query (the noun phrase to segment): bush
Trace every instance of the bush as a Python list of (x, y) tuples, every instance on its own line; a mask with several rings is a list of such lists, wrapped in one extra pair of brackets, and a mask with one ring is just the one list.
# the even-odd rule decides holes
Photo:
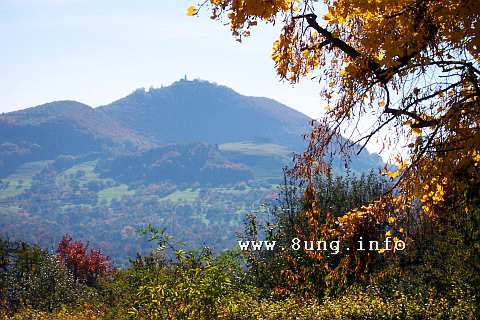
[(0, 273), (2, 287), (0, 291), (1, 306), (5, 313), (12, 313), (19, 309), (27, 306), (36, 309), (50, 312), (61, 307), (63, 305), (77, 305), (93, 296), (94, 292), (87, 290), (87, 288), (75, 282), (73, 275), (64, 267), (59, 262), (57, 257), (35, 246), (30, 246), (23, 243), (18, 244), (10, 243), (3, 248), (8, 248), (8, 257)]
[(280, 319), (285, 320), (330, 320), (353, 319), (406, 319), (475, 319), (479, 314), (473, 297), (466, 297), (449, 304), (445, 298), (432, 295), (406, 295), (398, 292), (396, 296), (391, 298), (383, 297), (373, 290), (352, 292), (337, 298), (328, 298), (320, 302), (316, 300), (309, 300), (292, 297), (281, 301), (263, 300), (259, 301), (247, 295), (241, 300), (237, 301), (234, 307), (226, 308), (220, 319), (245, 320), (253, 319), (272, 320)]
[(43, 311), (36, 310), (29, 307), (21, 310), (13, 316), (2, 315), (0, 311), (0, 320), (33, 320), (31, 319), (39, 320), (99, 320), (104, 318), (101, 312), (86, 304), (82, 309), (77, 309), (69, 310), (66, 308), (62, 308), (52, 313)]
[(142, 283), (138, 286), (134, 303), (129, 312), (135, 319), (168, 319), (172, 318), (185, 319), (215, 319), (220, 317), (219, 311), (221, 305), (227, 304), (232, 301), (232, 297), (236, 292), (246, 290), (241, 288), (239, 278), (234, 276), (238, 271), (238, 267), (231, 259), (219, 258), (215, 259), (207, 249), (198, 254), (194, 253), (181, 253), (176, 263), (167, 267), (161, 266), (152, 269), (143, 276)]
[(95, 285), (98, 277), (110, 271), (112, 267), (107, 257), (103, 255), (100, 251), (92, 249), (88, 252), (88, 245), (78, 241), (73, 241), (72, 237), (68, 235), (65, 235), (59, 244), (57, 250), (60, 262), (68, 268), (73, 275), (75, 281), (79, 281), (88, 285), (91, 286)]

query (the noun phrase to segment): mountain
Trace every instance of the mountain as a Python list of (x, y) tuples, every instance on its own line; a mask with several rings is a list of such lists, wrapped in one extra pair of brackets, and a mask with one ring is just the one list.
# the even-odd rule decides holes
[[(244, 96), (227, 87), (200, 80), (180, 80), (167, 87), (147, 90), (139, 89), (127, 96), (108, 105), (95, 108), (73, 101), (58, 101), (23, 110), (0, 115), (0, 177), (6, 177), (24, 163), (43, 160), (53, 160), (62, 155), (78, 156), (88, 153), (107, 152), (109, 157), (118, 153), (131, 153), (161, 146), (176, 144), (206, 143), (218, 146), (226, 159), (232, 162), (245, 165), (253, 170), (256, 177), (266, 177), (279, 176), (283, 166), (289, 163), (293, 152), (301, 152), (306, 144), (302, 137), (308, 130), (311, 119), (305, 115), (269, 98)], [(379, 156), (364, 151), (350, 162), (352, 171), (360, 172), (383, 165)], [(338, 159), (334, 159), (333, 166), (338, 173), (344, 170), (344, 164)]]
[(131, 150), (146, 148), (151, 145), (148, 140), (132, 130), (121, 125), (104, 114), (84, 104), (73, 101), (58, 101), (23, 110), (0, 115), (0, 177), (9, 173), (24, 162), (53, 159), (60, 155), (78, 155), (90, 152), (98, 152), (108, 148), (126, 149)]
[[(281, 175), (281, 168), (289, 163), (293, 152), (302, 152), (306, 144), (302, 137), (309, 129), (312, 119), (305, 115), (274, 100), (261, 97), (244, 96), (227, 87), (201, 80), (180, 80), (169, 86), (156, 89), (139, 89), (127, 96), (108, 105), (96, 109), (125, 126), (148, 138), (156, 144), (172, 144), (196, 142), (203, 142), (220, 145), (220, 149), (228, 154), (229, 159), (255, 167), (257, 176)], [(358, 173), (383, 166), (383, 161), (379, 156), (363, 150), (360, 154), (352, 158), (349, 166), (352, 171)], [(345, 171), (345, 163), (338, 157), (333, 157), (332, 166), (336, 174)], [(269, 152), (273, 150), (280, 152)]]
[(265, 98), (244, 96), (227, 87), (213, 84), (206, 81), (196, 80), (192, 81), (180, 80), (167, 87), (147, 91), (140, 89), (125, 97), (108, 105), (97, 108), (108, 116), (128, 127), (160, 144), (171, 143), (187, 143), (195, 141), (216, 144), (243, 141), (249, 141), (280, 144), (297, 151), (301, 150), (303, 145), (301, 136), (306, 132), (309, 124), (310, 118), (299, 112), (271, 99)]

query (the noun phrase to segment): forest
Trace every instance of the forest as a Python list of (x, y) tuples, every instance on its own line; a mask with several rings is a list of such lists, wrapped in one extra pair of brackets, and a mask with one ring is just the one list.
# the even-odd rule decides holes
[[(275, 201), (268, 203), (268, 216), (247, 212), (243, 220), (243, 229), (238, 235), (239, 241), (276, 241), (272, 250), (242, 250), (234, 245), (224, 250), (216, 250), (209, 245), (189, 244), (171, 234), (165, 226), (150, 224), (128, 231), (149, 243), (151, 250), (133, 255), (120, 268), (98, 248), (66, 233), (54, 248), (44, 248), (18, 240), (2, 239), (0, 243), (0, 318), (9, 319), (306, 319), (480, 319), (480, 81), (480, 2), (473, 0), (325, 0), (323, 4), (313, 0), (205, 0), (186, 8), (186, 15), (201, 19), (208, 18), (229, 28), (234, 38), (241, 42), (261, 31), (260, 24), (280, 26), (271, 54), (278, 78), (293, 84), (310, 79), (318, 82), (324, 116), (312, 124), (304, 150), (296, 154), (292, 165), (284, 170)], [(329, 159), (336, 153), (347, 161), (374, 141), (383, 146), (382, 151), (395, 150), (390, 162), (380, 172), (339, 174), (333, 170)], [(128, 156), (99, 164), (105, 177), (112, 177), (109, 166), (136, 165), (136, 157)], [(340, 250), (307, 250), (311, 241), (338, 243)], [(382, 247), (363, 251), (362, 242), (392, 243), (396, 251)], [(196, 225), (190, 214), (184, 214), (182, 224)], [(128, 176), (115, 179), (137, 179), (133, 169)], [(243, 166), (232, 166), (242, 171), (241, 176), (248, 175)], [(149, 152), (142, 154), (149, 162)], [(154, 126), (144, 132), (155, 132)]]

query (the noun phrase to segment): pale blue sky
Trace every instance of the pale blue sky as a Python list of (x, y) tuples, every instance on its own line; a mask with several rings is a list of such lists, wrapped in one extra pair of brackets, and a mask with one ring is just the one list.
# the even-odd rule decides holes
[(136, 88), (167, 85), (187, 74), (189, 78), (200, 78), (228, 86), (243, 94), (274, 98), (313, 117), (317, 117), (325, 110), (318, 96), (319, 86), (308, 79), (293, 88), (289, 83), (279, 83), (270, 58), (271, 46), (278, 33), (272, 26), (260, 27), (254, 35), (240, 44), (234, 40), (226, 26), (210, 20), (208, 12), (203, 12), (200, 17), (187, 17), (185, 13), (187, 7), (196, 2), (189, 0), (0, 0), (0, 38), (3, 46), (0, 52), (0, 113), (32, 106), (55, 100), (74, 99), (95, 107), (125, 96)]

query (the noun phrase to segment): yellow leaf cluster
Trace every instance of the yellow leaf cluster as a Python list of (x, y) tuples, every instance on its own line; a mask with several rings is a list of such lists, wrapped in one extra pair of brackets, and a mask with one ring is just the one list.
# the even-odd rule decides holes
[(212, 7), (212, 18), (215, 19), (219, 18), (222, 13), (228, 13), (228, 19), (232, 32), (235, 36), (248, 35), (245, 30), (254, 25), (256, 25), (257, 20), (260, 20), (268, 22), (273, 22), (276, 16), (283, 13), (300, 11), (300, 5), (303, 1), (295, 0), (272, 0), (268, 1), (248, 0), (209, 0), (210, 4)]
[(194, 16), (197, 12), (197, 10), (195, 6), (190, 6), (188, 7), (186, 12), (187, 16)]

